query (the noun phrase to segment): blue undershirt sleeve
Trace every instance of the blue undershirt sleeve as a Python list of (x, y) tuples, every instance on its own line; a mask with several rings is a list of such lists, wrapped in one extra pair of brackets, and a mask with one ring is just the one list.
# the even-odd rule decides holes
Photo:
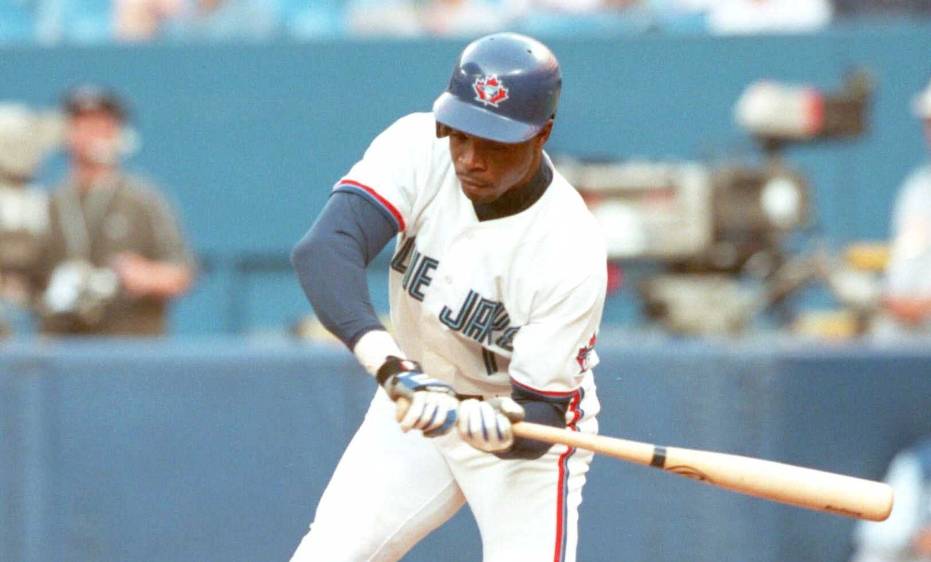
[(333, 192), (315, 223), (291, 253), (291, 261), (303, 289), (321, 323), (351, 350), (364, 334), (374, 329), (384, 329), (371, 304), (365, 268), (398, 232), (397, 227), (374, 202), (351, 192)]

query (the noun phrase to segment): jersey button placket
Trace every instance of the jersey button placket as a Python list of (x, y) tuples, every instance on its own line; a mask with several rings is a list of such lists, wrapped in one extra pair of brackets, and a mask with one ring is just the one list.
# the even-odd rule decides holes
[(472, 235), (468, 230), (457, 235), (451, 242), (447, 251), (447, 259), (440, 264), (443, 271), (441, 278), (446, 287), (450, 289), (454, 282), (453, 272), (449, 271), (450, 263), (457, 263), (462, 264), (465, 257), (463, 254), (463, 242), (470, 240)]

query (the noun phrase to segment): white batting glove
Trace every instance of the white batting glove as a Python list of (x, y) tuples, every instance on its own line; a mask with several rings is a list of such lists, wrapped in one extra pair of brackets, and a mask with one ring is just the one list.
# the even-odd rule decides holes
[(455, 396), (433, 390), (416, 391), (404, 416), (399, 422), (402, 431), (406, 432), (412, 429), (420, 429), (425, 436), (432, 437), (445, 434), (451, 430), (457, 419), (457, 407), (459, 403)]
[(415, 429), (421, 430), (426, 437), (432, 437), (444, 434), (451, 430), (456, 421), (459, 402), (452, 387), (425, 374), (417, 362), (390, 356), (379, 369), (376, 378), (385, 389), (391, 399), (396, 401), (402, 398), (407, 402), (406, 411), (401, 412), (400, 427), (405, 432)]
[(514, 438), (512, 430), (512, 422), (522, 421), (524, 414), (523, 408), (509, 397), (501, 397), (482, 401), (474, 399), (465, 400), (459, 403), (457, 429), (460, 436), (466, 443), (477, 449), (488, 452), (500, 452), (508, 449), (514, 444)]

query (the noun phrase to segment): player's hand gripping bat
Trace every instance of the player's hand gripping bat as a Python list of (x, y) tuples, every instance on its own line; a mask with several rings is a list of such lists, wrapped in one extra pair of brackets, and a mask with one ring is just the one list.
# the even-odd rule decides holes
[[(717, 452), (660, 446), (641, 442), (584, 433), (527, 422), (516, 422), (512, 427), (515, 436), (584, 449), (634, 463), (650, 466), (726, 489), (764, 499), (819, 511), (823, 511), (855, 518), (877, 521), (885, 520), (891, 512), (893, 503), (893, 492), (890, 486), (883, 483), (766, 460)], [(404, 398), (398, 400), (399, 413), (407, 409)]]

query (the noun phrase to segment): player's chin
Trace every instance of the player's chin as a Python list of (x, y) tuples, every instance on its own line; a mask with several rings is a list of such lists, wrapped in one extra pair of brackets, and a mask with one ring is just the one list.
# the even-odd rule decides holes
[(462, 190), (466, 197), (474, 203), (485, 204), (495, 201), (499, 196), (497, 190), (492, 186), (485, 186), (461, 182)]

